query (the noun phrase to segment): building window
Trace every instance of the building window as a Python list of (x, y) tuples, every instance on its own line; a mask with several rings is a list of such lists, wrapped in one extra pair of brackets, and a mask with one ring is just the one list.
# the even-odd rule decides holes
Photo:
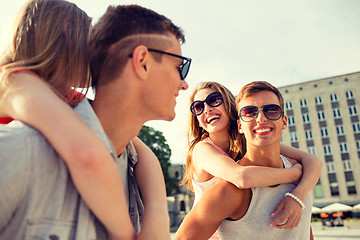
[(335, 108), (337, 109), (333, 109), (333, 115), (335, 119), (340, 118), (341, 118), (341, 113), (339, 108)]
[(286, 101), (285, 106), (287, 110), (292, 110), (293, 109), (292, 104), (292, 102), (287, 102)]
[(344, 135), (344, 130), (342, 125), (337, 125), (336, 127), (337, 135), (340, 136)]
[(327, 137), (328, 137), (328, 132), (327, 128), (322, 128), (320, 129), (321, 135), (322, 138)]
[(343, 153), (347, 153), (348, 152), (347, 145), (346, 143), (341, 143), (339, 144), (340, 148), (340, 152)]
[(302, 116), (303, 120), (303, 123), (309, 123), (310, 121), (310, 119), (308, 113), (304, 113)]
[(300, 102), (300, 106), (302, 107), (306, 107), (307, 105), (307, 100), (305, 99), (301, 99)]
[(311, 146), (307, 148), (309, 154), (310, 153), (314, 155), (316, 155), (315, 147), (313, 146)]
[(359, 123), (355, 123), (354, 125), (353, 123), (353, 132), (355, 133), (359, 133), (360, 131), (360, 124)]
[(316, 96), (318, 97), (315, 97), (315, 104), (318, 105), (322, 104), (322, 98), (320, 96)]
[(337, 102), (338, 100), (337, 94), (336, 93), (332, 93), (330, 96), (331, 103), (332, 102)]
[(325, 145), (323, 146), (324, 152), (325, 155), (330, 155), (331, 153), (331, 146), (329, 145)]
[(356, 141), (356, 145), (358, 152), (360, 149), (360, 141)]
[(185, 212), (186, 211), (185, 202), (183, 199), (180, 203), (180, 210), (181, 212)]
[(348, 194), (351, 195), (356, 195), (357, 194), (356, 187), (354, 184), (353, 186), (349, 186), (347, 187), (348, 189)]
[(349, 99), (353, 99), (354, 97), (353, 92), (351, 90), (347, 90), (349, 91), (346, 91), (346, 97), (349, 101)]
[(327, 164), (326, 162), (327, 168), (327, 172), (330, 173), (335, 173), (335, 166), (333, 162), (328, 162)]
[(343, 165), (344, 171), (351, 171), (352, 169), (350, 160), (345, 160), (344, 162), (343, 160)]
[(318, 120), (320, 121), (325, 120), (325, 113), (323, 111), (319, 111), (318, 114)]
[(288, 122), (289, 126), (291, 126), (295, 125), (295, 117), (293, 116), (289, 116), (288, 118)]
[(296, 132), (292, 132), (291, 134), (290, 132), (290, 139), (291, 143), (299, 141), (298, 140)]
[(330, 187), (331, 195), (334, 196), (339, 196), (339, 190), (338, 183), (336, 182), (332, 183), (331, 182)]
[(355, 106), (350, 106), (349, 109), (350, 116), (356, 116), (357, 114), (357, 107)]
[(312, 140), (313, 139), (312, 135), (312, 131), (310, 130), (306, 130), (305, 133), (306, 140)]

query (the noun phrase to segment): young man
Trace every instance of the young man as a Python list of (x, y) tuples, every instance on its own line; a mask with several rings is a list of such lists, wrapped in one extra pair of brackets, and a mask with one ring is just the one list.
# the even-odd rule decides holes
[[(190, 67), (191, 59), (181, 56), (181, 49), (180, 45), (185, 39), (181, 29), (173, 24), (169, 19), (150, 10), (134, 5), (127, 6), (109, 7), (104, 15), (93, 28), (90, 37), (90, 67), (93, 78), (93, 86), (96, 90), (95, 98), (92, 106), (104, 130), (114, 147), (115, 154), (121, 157), (127, 154), (130, 140), (137, 135), (144, 123), (150, 120), (174, 120), (176, 99), (180, 91), (188, 88), (185, 78)], [(157, 192), (143, 192), (147, 189), (141, 189), (145, 203), (145, 209), (143, 217), (143, 227), (139, 235), (155, 239), (162, 233), (169, 233), (169, 222), (161, 219), (168, 219), (167, 205), (166, 198), (162, 198), (158, 202), (153, 195)], [(139, 214), (136, 209), (139, 203), (137, 194), (127, 194), (132, 189), (136, 191), (134, 180), (127, 172), (127, 168), (132, 169), (132, 164), (130, 159), (128, 168), (126, 159), (119, 161), (119, 170), (123, 181), (131, 219), (136, 231), (139, 231)], [(146, 172), (136, 173), (136, 177), (143, 182), (152, 183), (156, 177), (161, 178), (164, 176), (151, 176)], [(154, 217), (158, 215), (162, 216), (159, 223)]]
[[(68, 170), (64, 162), (40, 133), (18, 121), (13, 121), (10, 125), (0, 127), (0, 163), (1, 167), (0, 182), (3, 193), (0, 198), (0, 204), (7, 207), (1, 208), (0, 227), (0, 238), (9, 239), (145, 239), (169, 239), (169, 219), (164, 186), (160, 186), (158, 191), (151, 192), (142, 186), (144, 182), (148, 184), (164, 180), (160, 170), (157, 176), (147, 174), (146, 166), (153, 165), (142, 161), (137, 162), (137, 157), (130, 140), (139, 142), (135, 137), (144, 123), (149, 120), (172, 120), (175, 116), (174, 107), (180, 90), (186, 90), (188, 86), (184, 79), (189, 69), (191, 60), (180, 56), (181, 52), (180, 43), (184, 42), (184, 37), (180, 28), (174, 25), (169, 19), (150, 10), (137, 6), (109, 7), (105, 14), (94, 27), (90, 43), (93, 53), (91, 61), (94, 73), (94, 80), (97, 93), (96, 98), (93, 102), (93, 109), (86, 99), (82, 100), (75, 109), (92, 130), (101, 138), (114, 158), (122, 179), (125, 196), (121, 211), (113, 209), (118, 215), (127, 216), (124, 222), (108, 221), (102, 225), (95, 217), (74, 186)], [(139, 182), (144, 202), (144, 213), (136, 182)], [(89, 161), (87, 168), (91, 169), (94, 163)], [(141, 163), (142, 171), (136, 171)], [(93, 181), (89, 178), (82, 181)], [(140, 144), (141, 149), (146, 146)]]
[[(175, 239), (207, 239), (218, 229), (219, 237), (224, 240), (241, 239), (311, 239), (310, 223), (312, 204), (311, 196), (308, 196), (303, 200), (290, 193), (295, 186), (294, 184), (282, 184), (270, 187), (259, 187), (248, 189), (239, 189), (230, 183), (219, 179), (205, 191), (199, 203), (189, 213), (184, 220), (178, 231)], [(280, 155), (280, 142), (282, 130), (287, 127), (287, 118), (283, 112), (283, 100), (279, 91), (268, 82), (252, 82), (242, 88), (237, 97), (237, 105), (239, 112), (238, 128), (240, 133), (245, 134), (247, 146), (246, 155), (237, 163), (244, 166), (257, 165), (277, 168), (290, 167), (294, 163), (292, 159), (287, 159)], [(280, 229), (269, 225), (273, 221), (271, 214), (285, 195), (295, 199), (303, 209), (303, 213), (299, 225), (292, 229)]]

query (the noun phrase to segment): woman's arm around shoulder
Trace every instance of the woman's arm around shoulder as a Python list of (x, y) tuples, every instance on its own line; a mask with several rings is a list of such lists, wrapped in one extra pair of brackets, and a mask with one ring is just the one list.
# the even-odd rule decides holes
[(299, 168), (280, 169), (256, 166), (241, 166), (228, 156), (224, 154), (207, 142), (200, 142), (194, 147), (193, 154), (193, 160), (196, 168), (203, 170), (216, 177), (218, 177), (232, 183), (239, 188), (245, 188), (267, 186), (275, 185), (276, 184), (292, 182), (298, 179), (301, 175)]
[[(0, 103), (1, 117), (10, 117), (24, 122), (39, 130), (48, 140), (67, 164), (73, 181), (77, 189), (85, 201), (94, 213), (105, 226), (110, 236), (117, 238), (132, 239), (135, 233), (132, 227), (126, 204), (125, 196), (121, 180), (114, 161), (104, 144), (100, 139), (82, 120), (73, 110), (70, 106), (63, 101), (40, 79), (32, 75), (24, 73), (16, 73), (11, 75), (9, 85), (4, 91)], [(118, 229), (128, 229), (128, 231), (121, 231)]]

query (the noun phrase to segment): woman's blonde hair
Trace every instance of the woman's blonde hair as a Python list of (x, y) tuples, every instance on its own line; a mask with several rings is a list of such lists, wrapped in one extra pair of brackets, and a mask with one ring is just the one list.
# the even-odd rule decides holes
[[(246, 150), (246, 142), (244, 136), (239, 133), (237, 129), (237, 124), (238, 116), (235, 103), (235, 98), (231, 92), (227, 88), (220, 84), (215, 82), (203, 82), (198, 85), (191, 95), (190, 100), (190, 105), (194, 100), (196, 93), (200, 90), (206, 89), (210, 89), (216, 92), (220, 92), (223, 98), (223, 103), (227, 114), (229, 118), (228, 131), (229, 143), (229, 149), (227, 153), (232, 159), (237, 160), (241, 158), (245, 154)], [(189, 148), (186, 159), (186, 172), (181, 184), (188, 184), (189, 189), (193, 190), (192, 181), (194, 167), (193, 166), (193, 161), (192, 156), (193, 150), (196, 144), (201, 141), (207, 137), (209, 137), (209, 133), (207, 132), (201, 127), (197, 117), (190, 113), (190, 117), (187, 136)]]
[[(90, 85), (90, 78), (88, 58), (88, 45), (89, 29), (91, 24), (91, 20), (88, 15), (74, 4), (63, 0), (30, 0), (24, 6), (17, 15), (17, 19), (15, 23), (14, 32), (6, 50), (0, 59), (1, 73), (0, 81), (1, 87), (5, 87), (11, 73), (18, 70), (29, 70), (35, 73), (42, 79), (62, 98), (69, 103), (74, 100), (75, 92), (75, 88), (80, 88), (87, 89)], [(76, 104), (77, 100), (72, 102)]]

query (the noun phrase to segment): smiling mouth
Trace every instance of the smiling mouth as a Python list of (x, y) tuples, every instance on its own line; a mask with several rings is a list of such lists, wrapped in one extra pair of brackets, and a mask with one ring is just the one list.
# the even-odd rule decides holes
[(214, 121), (219, 119), (221, 117), (217, 116), (211, 116), (213, 117), (209, 117), (207, 120), (207, 124), (208, 122), (209, 124)]
[(264, 133), (272, 131), (271, 130), (271, 128), (263, 128), (259, 129), (255, 129), (254, 132), (257, 133)]

